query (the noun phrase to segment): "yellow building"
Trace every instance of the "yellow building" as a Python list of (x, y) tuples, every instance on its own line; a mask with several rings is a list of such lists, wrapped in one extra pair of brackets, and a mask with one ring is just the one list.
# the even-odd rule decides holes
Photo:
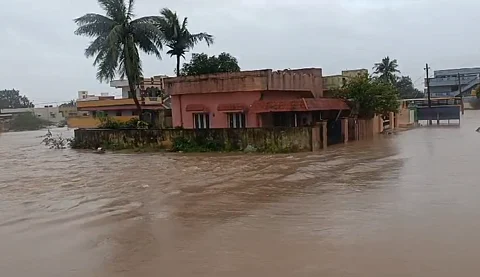
[(368, 70), (366, 69), (356, 69), (354, 70), (346, 70), (342, 71), (341, 75), (337, 75), (325, 76), (323, 77), (324, 81), (324, 90), (327, 91), (341, 88), (346, 84), (348, 80), (355, 77), (360, 76), (364, 74), (368, 74)]
[[(67, 121), (68, 127), (73, 128), (95, 128), (99, 126), (100, 123), (99, 116), (107, 116), (112, 118), (121, 122), (126, 122), (133, 118), (138, 118), (137, 108), (133, 99), (128, 98), (116, 99), (112, 96), (100, 96), (93, 100), (77, 100), (77, 109), (79, 115), (75, 116), (69, 117)], [(146, 97), (142, 103), (142, 110), (153, 112), (153, 114), (160, 115), (162, 119), (159, 127), (165, 127), (165, 110), (170, 110), (163, 103), (162, 99), (158, 97)]]
[(59, 106), (59, 111), (62, 115), (65, 118), (74, 117), (78, 115), (76, 106), (62, 105)]

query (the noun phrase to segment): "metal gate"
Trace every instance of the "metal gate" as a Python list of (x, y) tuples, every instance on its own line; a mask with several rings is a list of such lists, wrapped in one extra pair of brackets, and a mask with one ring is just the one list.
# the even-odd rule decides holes
[(431, 107), (418, 107), (417, 110), (417, 119), (420, 120), (460, 120), (461, 108), (460, 106), (435, 106)]
[(340, 120), (328, 120), (327, 125), (327, 145), (337, 144), (338, 143), (342, 143), (343, 140), (342, 135), (342, 121)]

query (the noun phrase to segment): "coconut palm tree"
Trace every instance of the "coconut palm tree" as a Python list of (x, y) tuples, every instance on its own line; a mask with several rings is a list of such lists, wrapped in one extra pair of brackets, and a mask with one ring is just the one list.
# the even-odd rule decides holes
[(133, 9), (134, 7), (134, 0), (97, 0), (101, 8), (105, 11), (106, 15), (89, 13), (74, 20), (78, 27), (74, 34), (92, 38), (94, 39), (86, 49), (85, 54), (87, 58), (95, 56), (94, 65), (98, 67), (97, 76), (98, 81), (111, 81), (118, 73), (121, 79), (127, 78), (131, 94), (140, 116), (141, 116), (141, 107), (136, 94), (136, 89), (140, 83), (142, 74), (142, 70), (141, 61), (139, 55), (139, 49), (145, 53), (155, 55), (161, 59), (160, 51), (162, 48), (162, 35), (160, 31), (153, 23), (157, 17), (145, 17), (134, 19)]
[(201, 33), (191, 34), (188, 28), (188, 19), (185, 17), (181, 23), (176, 13), (167, 8), (165, 8), (160, 11), (161, 16), (157, 22), (157, 26), (164, 36), (165, 42), (170, 49), (167, 53), (171, 56), (176, 56), (176, 72), (178, 77), (180, 74), (180, 59), (181, 57), (185, 58), (185, 53), (192, 49), (195, 45), (201, 41), (205, 41), (209, 46), (214, 43), (214, 39), (212, 35), (203, 32)]
[(374, 74), (378, 75), (379, 79), (389, 83), (394, 84), (397, 78), (396, 73), (400, 73), (400, 71), (396, 68), (398, 67), (398, 63), (396, 59), (390, 60), (390, 56), (384, 57), (380, 63), (376, 63), (373, 68), (374, 72)]

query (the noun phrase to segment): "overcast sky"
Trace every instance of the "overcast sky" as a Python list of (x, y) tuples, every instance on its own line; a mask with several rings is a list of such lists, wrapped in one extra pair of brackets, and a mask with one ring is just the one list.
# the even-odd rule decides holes
[[(425, 62), (429, 62), (432, 69), (479, 66), (480, 48), (480, 33), (478, 29), (480, 2), (475, 0), (241, 0), (136, 0), (136, 16), (157, 15), (162, 7), (167, 7), (178, 12), (181, 17), (188, 16), (191, 32), (205, 31), (213, 34), (216, 40), (212, 48), (200, 45), (193, 51), (215, 54), (225, 51), (237, 57), (242, 69), (322, 67), (325, 75), (336, 74), (345, 69), (366, 68), (371, 69), (373, 64), (387, 55), (398, 60), (402, 73), (411, 76), (417, 86), (421, 86)], [(76, 26), (72, 20), (89, 12), (101, 12), (95, 0), (16, 0), (12, 1), (0, 0), (0, 89), (17, 88), (37, 104), (66, 101), (75, 98), (78, 90), (86, 90), (96, 94), (103, 92), (120, 93), (106, 84), (100, 84), (95, 78), (96, 70), (92, 65), (93, 60), (84, 58), (83, 52), (90, 39), (73, 35)], [(164, 54), (161, 61), (152, 56), (144, 56), (144, 76), (165, 74), (173, 75), (175, 60)]]

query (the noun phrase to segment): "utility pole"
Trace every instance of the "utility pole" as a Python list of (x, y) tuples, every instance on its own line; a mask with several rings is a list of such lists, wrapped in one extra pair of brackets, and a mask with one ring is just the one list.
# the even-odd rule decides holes
[(460, 77), (460, 73), (457, 73), (458, 83), (459, 92), (461, 103), (462, 116), (463, 114), (464, 116), (464, 105), (463, 101), (462, 86)]
[[(425, 67), (426, 73), (426, 83), (427, 89), (428, 103), (428, 107), (431, 112), (431, 95), (430, 91), (429, 74), (429, 67), (427, 62)], [(431, 118), (428, 122), (428, 125), (432, 125), (432, 121)]]
[(431, 108), (431, 95), (430, 91), (429, 74), (429, 69), (430, 69), (428, 65), (428, 63), (427, 63), (425, 68), (426, 72), (426, 85), (427, 89), (428, 103), (428, 107)]
[(458, 87), (460, 98), (462, 95), (462, 88), (460, 76), (460, 73), (457, 73)]

